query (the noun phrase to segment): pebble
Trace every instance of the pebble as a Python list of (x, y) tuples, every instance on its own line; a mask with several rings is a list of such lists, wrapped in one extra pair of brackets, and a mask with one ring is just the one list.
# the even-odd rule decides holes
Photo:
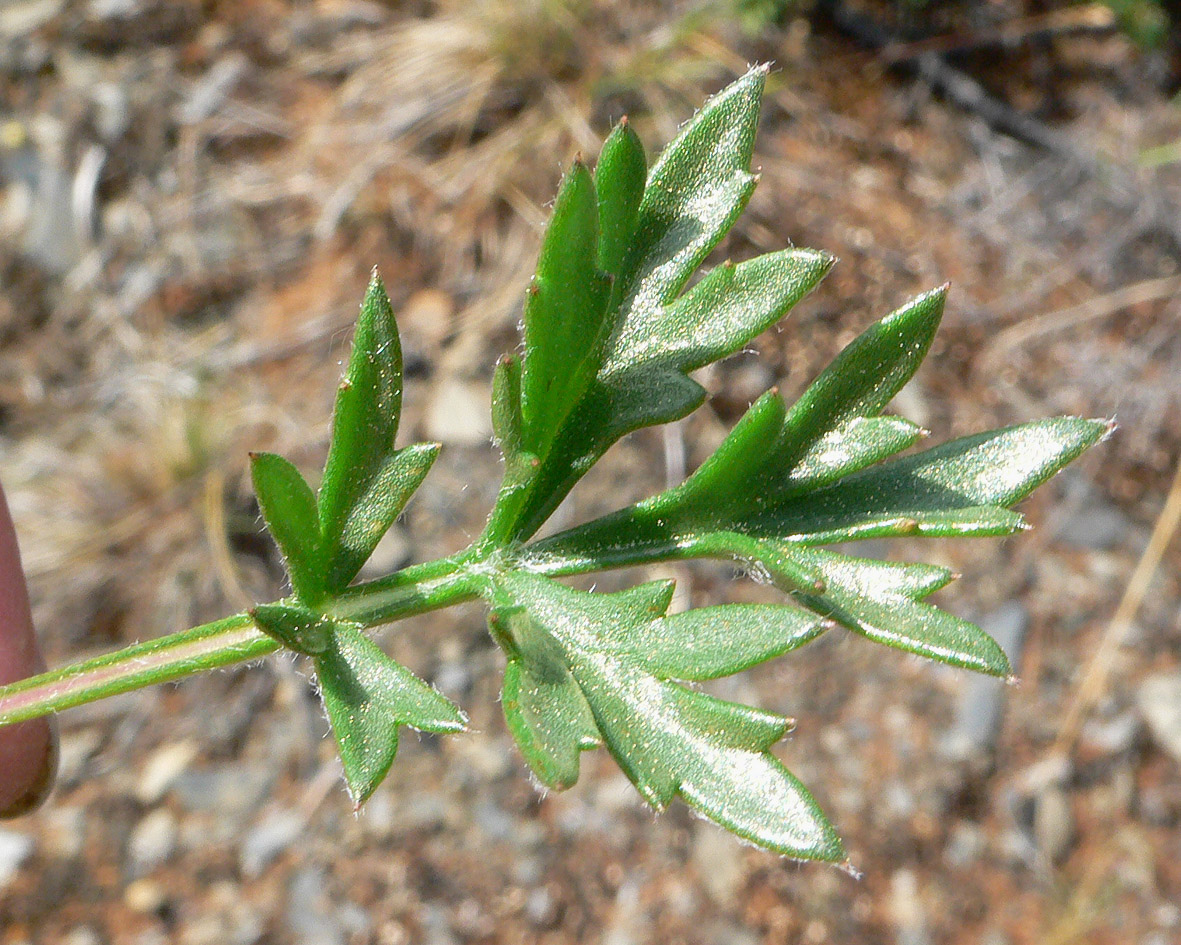
[(931, 940), (922, 901), (919, 895), (918, 881), (913, 871), (906, 869), (895, 871), (891, 878), (890, 899), (890, 908), (895, 926), (895, 941), (900, 945), (929, 945)]
[(195, 741), (185, 740), (168, 744), (156, 750), (143, 766), (143, 772), (135, 788), (135, 798), (142, 804), (149, 806), (156, 804), (161, 800), (176, 780), (188, 767), (199, 751)]
[(445, 378), (437, 385), (427, 410), (425, 420), (425, 434), (428, 439), (452, 446), (485, 446), (489, 444), (492, 434), (490, 415), (490, 396), (486, 382), (473, 382), (452, 378)]
[(159, 911), (167, 901), (167, 895), (164, 889), (158, 882), (147, 878), (136, 880), (128, 884), (124, 891), (123, 900), (125, 905), (134, 912), (146, 915)]
[(68, 732), (61, 736), (57, 780), (60, 786), (72, 786), (82, 777), (86, 764), (98, 749), (102, 739), (102, 733), (94, 727), (81, 730)]
[(319, 867), (309, 866), (297, 872), (290, 883), (288, 893), (287, 924), (296, 942), (313, 942), (319, 945), (345, 945), (346, 938), (345, 930), (332, 911), (325, 889), (327, 876)]
[(82, 855), (87, 835), (86, 826), (87, 817), (85, 809), (77, 806), (54, 806), (50, 805), (41, 815), (45, 826), (42, 836), (46, 851), (52, 857), (59, 860), (69, 860)]
[(1068, 798), (1063, 790), (1051, 786), (1042, 791), (1035, 801), (1033, 831), (1038, 852), (1045, 862), (1052, 864), (1058, 863), (1069, 850), (1074, 838), (1074, 821)]
[(1140, 721), (1132, 711), (1126, 711), (1107, 719), (1092, 718), (1084, 725), (1080, 737), (1081, 744), (1096, 754), (1104, 757), (1123, 754), (1133, 747), (1140, 727)]
[(278, 810), (268, 814), (246, 834), (240, 849), (240, 862), (242, 873), (248, 878), (257, 878), (275, 858), (289, 847), (305, 827), (306, 819), (292, 811)]
[(128, 867), (132, 875), (137, 876), (150, 872), (168, 860), (176, 848), (178, 832), (178, 826), (175, 818), (169, 810), (162, 808), (150, 812), (137, 823), (130, 836), (127, 849)]
[(1104, 550), (1119, 546), (1132, 529), (1131, 521), (1118, 507), (1092, 494), (1089, 501), (1085, 502), (1079, 512), (1061, 523), (1054, 538), (1059, 542), (1089, 549)]
[(24, 38), (29, 34), (47, 25), (60, 15), (65, 5), (65, 0), (10, 0), (0, 8), (0, 38)]
[(249, 763), (215, 764), (207, 770), (190, 770), (180, 773), (172, 786), (180, 801), (188, 810), (214, 812), (221, 818), (243, 827), (245, 818), (260, 805), (270, 789), (275, 773)]
[(733, 905), (744, 881), (742, 849), (733, 837), (711, 824), (697, 823), (694, 828), (691, 857), (703, 884), (710, 897), (718, 907), (727, 907)]
[(0, 830), (0, 890), (4, 889), (15, 875), (17, 871), (33, 852), (34, 846), (34, 839), (27, 834), (5, 830)]
[(1137, 707), (1154, 740), (1160, 747), (1181, 764), (1181, 672), (1155, 674), (1145, 679), (1140, 685), (1137, 695)]
[(525, 903), (524, 912), (527, 919), (532, 926), (543, 927), (551, 925), (557, 916), (557, 906), (553, 896), (545, 886), (529, 893)]
[[(1000, 732), (1001, 716), (1006, 686), (1003, 680), (977, 674), (966, 677), (957, 706), (955, 720), (939, 746), (944, 757), (957, 761), (980, 760), (991, 755)], [(1009, 657), (1014, 666), (1019, 662), (1024, 638), (1029, 622), (1028, 612), (1022, 604), (1016, 601), (1009, 601), (980, 620), (980, 626), (994, 638)]]

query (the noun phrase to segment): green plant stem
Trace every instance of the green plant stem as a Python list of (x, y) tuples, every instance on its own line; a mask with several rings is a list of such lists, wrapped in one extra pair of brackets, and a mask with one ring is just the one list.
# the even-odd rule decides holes
[[(241, 613), (0, 687), (0, 725), (14, 723), (210, 669), (259, 658), (279, 649), (279, 644), (256, 627), (249, 614)], [(386, 578), (351, 588), (323, 607), (332, 616), (371, 627), (476, 598), (484, 578), (466, 553), (402, 570)]]
[[(278, 643), (258, 629), (248, 613), (241, 613), (0, 687), (0, 725), (15, 723), (211, 669), (260, 658), (280, 648)], [(458, 554), (404, 569), (391, 575), (350, 588), (321, 607), (327, 615), (371, 627), (479, 598), (489, 574), (498, 568), (497, 552), (478, 554), (470, 548)], [(547, 576), (560, 577), (673, 560), (700, 558), (747, 558), (742, 536), (717, 534), (697, 539), (613, 547), (608, 553), (592, 556), (535, 553), (523, 548), (515, 565)]]

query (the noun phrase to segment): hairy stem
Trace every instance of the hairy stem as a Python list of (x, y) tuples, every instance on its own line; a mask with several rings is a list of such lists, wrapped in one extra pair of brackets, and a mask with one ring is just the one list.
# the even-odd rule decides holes
[[(0, 687), (0, 725), (14, 723), (204, 671), (264, 657), (281, 646), (257, 628), (249, 614), (242, 613)], [(455, 555), (410, 567), (381, 579), (352, 587), (320, 607), (327, 615), (372, 627), (478, 598), (490, 571), (507, 564), (496, 560), (497, 552), (478, 554), (470, 549)], [(619, 547), (598, 555), (531, 553), (527, 547), (511, 565), (556, 577), (671, 560), (708, 557), (743, 558), (746, 553), (738, 536), (713, 536), (714, 541), (676, 540)]]
[[(242, 613), (0, 687), (0, 725), (10, 724), (210, 669), (259, 658), (279, 649), (279, 644), (257, 628), (249, 614)], [(367, 626), (375, 626), (476, 598), (482, 580), (476, 567), (470, 567), (466, 553), (405, 569), (386, 578), (352, 588), (323, 606), (327, 614)]]

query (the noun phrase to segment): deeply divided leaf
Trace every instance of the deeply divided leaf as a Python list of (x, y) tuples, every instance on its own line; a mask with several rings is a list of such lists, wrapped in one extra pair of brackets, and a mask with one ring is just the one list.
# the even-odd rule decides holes
[(768, 750), (791, 728), (788, 719), (715, 698), (675, 682), (675, 678), (710, 678), (740, 669), (794, 647), (820, 631), (817, 618), (779, 607), (776, 613), (742, 610), (726, 616), (721, 608), (668, 620), (662, 619), (672, 591), (669, 584), (646, 585), (616, 594), (583, 593), (524, 571), (502, 573), (496, 579), (494, 633), (509, 657), (504, 703), (509, 726), (538, 777), (550, 786), (566, 787), (577, 777), (579, 751), (603, 743), (648, 802), (660, 810), (678, 796), (709, 818), (749, 841), (793, 858), (841, 861), (841, 842), (811, 796)]
[[(694, 272), (734, 223), (756, 185), (750, 162), (766, 70), (758, 67), (710, 100), (660, 156), (640, 189), (644, 166), (642, 149), (630, 128), (622, 124), (606, 141), (593, 182), (579, 164), (564, 179), (525, 313), (526, 342), (521, 397), (525, 448), (538, 460), (513, 516), (498, 508), (490, 530), (501, 540), (528, 538), (608, 447), (631, 430), (684, 416), (702, 402), (705, 391), (686, 374), (737, 350), (779, 319), (825, 275), (833, 261), (828, 255), (806, 250), (777, 252), (739, 265), (723, 264), (687, 292), (682, 292)], [(614, 279), (608, 296), (601, 293), (600, 269)], [(564, 312), (561, 327), (546, 329), (558, 311)], [(593, 243), (599, 248), (595, 255), (584, 252)]]
[[(346, 371), (337, 392), (329, 450), (318, 497), (319, 519), (325, 542), (325, 559), (332, 563), (335, 575), (346, 569), (336, 563), (348, 521), (365, 495), (369, 494), (392, 455), (400, 416), (402, 393), (402, 356), (393, 310), (383, 285), (375, 270), (363, 301)], [(336, 582), (332, 590), (343, 589)]]
[(315, 658), (323, 702), (339, 748), (350, 793), (358, 807), (366, 801), (386, 775), (396, 753), (400, 725), (438, 734), (464, 731), (467, 720), (460, 710), (432, 687), (388, 656), (355, 625), (338, 621), (329, 648)]
[(1023, 517), (1010, 508), (1108, 432), (1105, 422), (1072, 418), (1042, 420), (967, 437), (901, 458), (888, 458), (917, 442), (923, 432), (907, 421), (880, 413), (916, 370), (930, 343), (943, 309), (943, 289), (918, 298), (875, 325), (850, 344), (789, 410), (774, 391), (757, 400), (714, 454), (680, 487), (532, 546), (538, 560), (564, 559), (582, 567), (647, 550), (653, 558), (728, 557), (749, 563), (814, 612), (877, 641), (952, 664), (996, 675), (1009, 674), (1008, 661), (994, 642), (975, 626), (921, 602), (898, 575), (932, 574), (919, 565), (887, 565), (814, 550), (817, 546), (860, 539), (905, 536), (941, 537), (1007, 535), (1023, 527)]

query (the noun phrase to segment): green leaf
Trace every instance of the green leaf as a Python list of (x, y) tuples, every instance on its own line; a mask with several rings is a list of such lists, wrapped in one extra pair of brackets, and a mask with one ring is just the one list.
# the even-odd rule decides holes
[(569, 788), (578, 780), (580, 751), (602, 745), (591, 710), (552, 638), (537, 629), (526, 613), (518, 608), (507, 607), (490, 615), (490, 628), (497, 640), (508, 641), (505, 651), (511, 654), (506, 669), (502, 695), (502, 705), (510, 731), (530, 766), (544, 785), (557, 789)]
[(924, 432), (906, 420), (878, 416), (892, 398), (913, 375), (930, 346), (941, 317), (946, 291), (944, 287), (919, 297), (870, 327), (851, 343), (811, 385), (789, 411), (772, 392), (755, 402), (721, 447), (677, 493), (660, 504), (662, 515), (686, 514), (691, 508), (696, 516), (706, 506), (736, 522), (752, 507), (751, 496), (757, 496), (765, 509), (776, 500), (815, 489), (871, 465), (912, 445)]
[(1106, 422), (1065, 417), (1027, 423), (958, 439), (923, 452), (881, 464), (817, 491), (756, 512), (744, 519), (741, 529), (750, 533), (817, 544), (860, 538), (900, 535), (927, 535), (937, 537), (1008, 534), (1022, 527), (1022, 517), (1007, 510), (1101, 438), (1108, 431)]
[[(627, 127), (617, 128), (604, 146), (594, 184), (602, 227), (595, 256), (584, 252), (596, 230), (582, 172), (574, 169), (563, 184), (551, 232), (564, 234), (559, 254), (549, 234), (543, 249), (536, 292), (527, 305), (522, 414), (528, 431), (522, 445), (540, 460), (512, 516), (498, 509), (489, 532), (501, 543), (523, 540), (535, 532), (577, 481), (618, 438), (638, 428), (682, 417), (702, 403), (704, 392), (687, 373), (734, 352), (777, 321), (824, 276), (834, 261), (828, 255), (806, 250), (783, 251), (740, 264), (723, 264), (682, 295), (689, 278), (739, 216), (757, 181), (749, 168), (766, 68), (752, 70), (708, 102), (672, 142), (653, 167), (636, 207), (643, 162), (643, 149)], [(548, 290), (567, 307), (584, 304), (546, 350), (529, 325), (544, 325), (542, 295)], [(600, 314), (591, 263), (596, 260), (615, 277), (607, 309)], [(534, 407), (544, 395), (533, 391), (560, 390), (553, 408)]]
[(293, 651), (313, 656), (323, 653), (330, 647), (337, 623), (331, 618), (301, 606), (277, 602), (257, 606), (250, 610), (250, 616), (262, 631)]
[(1011, 676), (1011, 668), (1005, 652), (987, 633), (972, 623), (918, 601), (951, 580), (951, 571), (926, 565), (904, 565), (850, 557), (829, 552), (795, 547), (785, 550), (822, 574), (826, 584), (823, 594), (799, 595), (801, 602), (871, 640), (948, 664), (1000, 677)]
[(402, 389), (402, 358), (394, 314), (382, 282), (375, 269), (362, 305), (348, 365), (337, 392), (331, 440), (319, 494), (319, 522), (325, 541), (325, 560), (335, 563), (346, 524), (364, 495), (369, 493), (393, 452), (401, 409)]
[(870, 327), (845, 348), (809, 387), (792, 408), (786, 420), (783, 437), (785, 449), (799, 458), (811, 446), (852, 418), (877, 416), (912, 377), (927, 354), (942, 317), (947, 290), (945, 286), (921, 295)]
[(598, 258), (599, 268), (617, 280), (633, 244), (640, 205), (645, 189), (647, 169), (643, 145), (625, 117), (616, 126), (603, 144), (596, 167), (595, 176), (600, 234)]
[(335, 594), (349, 585), (427, 475), (440, 449), (439, 444), (421, 443), (407, 447), (392, 454), (377, 471), (364, 494), (359, 496), (344, 522), (336, 543), (336, 553), (330, 564), (326, 580), (327, 586)]
[(384, 778), (396, 754), (399, 725), (435, 733), (455, 733), (466, 729), (466, 717), (456, 706), (414, 674), (384, 654), (354, 623), (337, 622), (329, 648), (315, 658), (323, 702), (339, 748), (349, 791), (357, 807), (361, 807)]
[(527, 295), (524, 314), (525, 355), (521, 380), (522, 441), (524, 449), (545, 457), (557, 430), (584, 392), (598, 367), (596, 350), (611, 287), (611, 278), (597, 268), (599, 248), (598, 211), (595, 184), (586, 166), (577, 160), (562, 182), (542, 247), (537, 273)]
[(324, 595), (323, 562), (315, 497), (299, 471), (285, 459), (272, 453), (251, 453), (250, 458), (253, 484), (262, 515), (284, 558), (293, 589), (297, 597), (309, 603), (317, 603)]
[[(674, 682), (670, 670), (705, 679), (750, 664), (771, 651), (789, 649), (818, 632), (818, 621), (778, 607), (772, 620), (785, 638), (772, 646), (761, 630), (750, 644), (720, 639), (730, 632), (751, 631), (765, 615), (742, 609), (726, 623), (717, 612), (677, 619), (660, 627), (672, 590), (670, 583), (649, 584), (616, 594), (583, 593), (522, 570), (495, 576), (495, 635), (509, 655), (504, 704), (509, 726), (537, 775), (547, 784), (566, 787), (578, 776), (578, 752), (602, 741), (644, 798), (659, 811), (678, 795), (709, 818), (749, 841), (791, 857), (837, 862), (844, 856), (840, 841), (812, 797), (768, 750), (791, 726), (783, 717), (711, 697)], [(675, 656), (675, 635), (684, 649), (697, 644), (719, 646), (719, 653)], [(646, 650), (643, 641), (662, 641)]]
[(689, 681), (703, 681), (733, 674), (760, 664), (797, 648), (819, 636), (827, 626), (822, 618), (797, 608), (771, 604), (730, 604), (685, 611), (651, 623), (646, 634), (634, 634), (616, 642), (616, 646), (652, 674), (662, 678)]

